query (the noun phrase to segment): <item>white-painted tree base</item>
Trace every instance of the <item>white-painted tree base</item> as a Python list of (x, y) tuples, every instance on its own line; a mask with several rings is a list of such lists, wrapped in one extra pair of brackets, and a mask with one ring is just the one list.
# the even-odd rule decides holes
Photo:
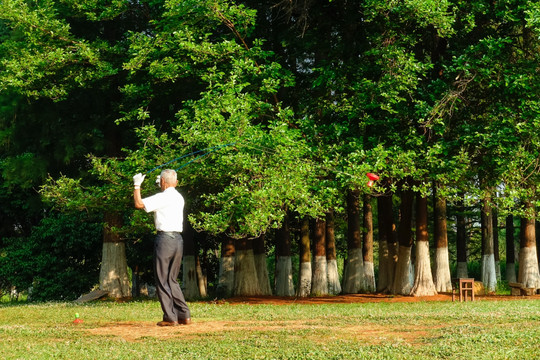
[(184, 296), (187, 300), (194, 300), (200, 298), (199, 288), (197, 280), (196, 269), (196, 265), (195, 256), (191, 255), (183, 256), (182, 268), (183, 266), (182, 275), (182, 289)]
[(410, 279), (411, 269), (411, 247), (399, 246), (398, 253), (398, 260), (396, 265), (396, 269), (393, 287), (391, 292), (394, 294), (406, 295), (410, 295), (411, 289), (412, 287)]
[(299, 272), (299, 280), (298, 291), (297, 296), (302, 297), (306, 297), (310, 295), (311, 289), (312, 271), (312, 267), (311, 262), (301, 262), (299, 266), (300, 267)]
[(326, 256), (315, 256), (313, 259), (313, 267), (312, 282), (311, 295), (319, 296), (328, 294), (328, 288), (327, 265), (327, 261)]
[(415, 277), (413, 287), (410, 294), (413, 296), (431, 296), (438, 295), (433, 280), (430, 262), (429, 245), (429, 241), (418, 241), (416, 244)]
[(125, 246), (125, 242), (104, 242), (102, 249), (102, 259), (100, 271), (100, 290), (108, 291), (108, 297), (119, 298), (129, 297), (131, 294), (127, 265)]
[(449, 253), (447, 247), (436, 248), (435, 261), (435, 276), (434, 274), (435, 290), (438, 292), (452, 292), (452, 286), (450, 269), (449, 260)]
[(255, 255), (255, 259), (256, 271), (259, 283), (260, 289), (262, 295), (272, 295), (272, 289), (270, 283), (267, 263), (266, 258), (266, 254), (262, 253), (264, 254), (259, 254)]
[(364, 261), (363, 265), (364, 273), (364, 291), (370, 293), (374, 293), (376, 290), (376, 283), (375, 276), (374, 265), (372, 262)]
[(337, 295), (341, 293), (341, 285), (339, 277), (338, 267), (337, 264), (337, 260), (333, 259), (335, 260), (327, 260), (327, 264), (328, 288), (328, 293), (332, 295)]
[(261, 289), (259, 284), (256, 266), (255, 263), (255, 258), (252, 248), (247, 250), (237, 250), (235, 257), (234, 287), (234, 296), (245, 296), (262, 295)]
[(468, 270), (467, 263), (465, 262), (459, 262), (457, 263), (456, 276), (458, 278), (468, 278)]
[(486, 292), (493, 292), (496, 290), (497, 280), (495, 266), (495, 261), (494, 254), (489, 254), (482, 257), (482, 269), (481, 273), (482, 279)]
[(361, 292), (363, 288), (363, 273), (364, 275), (363, 266), (363, 258), (362, 249), (361, 248), (357, 249), (349, 249), (348, 254), (348, 258), (345, 270), (343, 282), (343, 292), (346, 294), (356, 294)]
[(217, 288), (217, 293), (219, 297), (230, 297), (233, 295), (234, 287), (234, 275), (235, 261), (235, 257), (231, 257), (221, 257), (220, 262), (219, 274), (219, 278)]
[(519, 255), (519, 268), (518, 281), (526, 288), (531, 288), (540, 289), (540, 278), (538, 261), (537, 250), (535, 246), (531, 247), (524, 247), (520, 248)]
[(275, 281), (275, 290), (277, 296), (294, 296), (295, 292), (293, 280), (292, 265), (292, 260), (290, 256), (280, 256), (277, 260), (276, 268)]

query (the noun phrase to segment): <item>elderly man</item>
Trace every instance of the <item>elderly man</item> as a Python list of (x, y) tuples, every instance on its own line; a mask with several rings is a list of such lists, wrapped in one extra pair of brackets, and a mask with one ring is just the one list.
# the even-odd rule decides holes
[(154, 246), (154, 267), (157, 292), (163, 312), (163, 320), (157, 323), (158, 326), (176, 326), (180, 324), (187, 325), (191, 323), (190, 312), (177, 280), (180, 269), (183, 253), (183, 239), (181, 235), (183, 223), (183, 216), (184, 200), (182, 196), (175, 188), (177, 184), (177, 173), (173, 170), (168, 169), (162, 171), (158, 179), (162, 191), (152, 196), (142, 199), (140, 188), (145, 176), (139, 173), (133, 177), (134, 183), (134, 204), (137, 209), (143, 209), (147, 212), (153, 212), (157, 233)]

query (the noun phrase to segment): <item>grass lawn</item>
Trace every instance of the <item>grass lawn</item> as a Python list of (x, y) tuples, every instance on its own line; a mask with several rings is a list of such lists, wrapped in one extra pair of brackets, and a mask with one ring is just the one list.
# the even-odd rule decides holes
[[(85, 304), (63, 303), (28, 304), (0, 304), (0, 355), (5, 359), (288, 359), (540, 359), (540, 299), (518, 299), (502, 301), (379, 303), (327, 304), (299, 304), (292, 302), (284, 305), (213, 303), (194, 302), (189, 304), (192, 312), (193, 325), (170, 328), (162, 328), (155, 325), (162, 315), (158, 301), (137, 301), (122, 303), (101, 301)], [(80, 314), (81, 324), (73, 324), (76, 312)]]

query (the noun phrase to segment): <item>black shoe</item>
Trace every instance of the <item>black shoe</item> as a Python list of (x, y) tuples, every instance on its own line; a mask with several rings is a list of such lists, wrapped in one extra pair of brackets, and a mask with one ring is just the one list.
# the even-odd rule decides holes
[(180, 319), (178, 320), (178, 324), (183, 325), (190, 325), (191, 323), (191, 319), (189, 318), (185, 319)]
[(174, 321), (161, 321), (156, 324), (158, 326), (177, 326), (179, 325), (178, 322)]

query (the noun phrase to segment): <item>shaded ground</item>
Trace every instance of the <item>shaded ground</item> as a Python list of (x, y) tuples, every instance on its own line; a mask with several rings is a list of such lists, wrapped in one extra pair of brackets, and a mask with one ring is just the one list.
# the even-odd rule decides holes
[[(102, 335), (120, 338), (130, 342), (144, 341), (149, 338), (169, 339), (174, 338), (185, 338), (195, 337), (201, 334), (218, 333), (229, 331), (277, 331), (284, 327), (293, 330), (325, 328), (328, 324), (321, 324), (319, 320), (285, 321), (205, 321), (193, 318), (193, 322), (190, 326), (158, 327), (155, 322), (119, 322), (104, 324), (95, 328), (81, 328), (82, 331), (97, 335)], [(393, 303), (441, 301), (452, 302), (452, 294), (440, 294), (436, 296), (420, 297), (374, 294), (352, 294), (348, 295), (301, 298), (280, 297), (272, 296), (235, 297), (230, 299), (208, 302), (218, 304), (266, 304), (279, 305), (302, 304), (333, 304), (387, 302)], [(404, 328), (401, 324), (399, 328), (387, 325), (382, 326), (362, 324), (342, 327), (332, 330), (339, 332), (341, 337), (345, 338), (352, 337), (372, 343), (383, 340), (389, 337), (413, 344), (425, 335), (426, 330), (415, 326)], [(475, 301), (495, 301), (540, 299), (540, 295), (528, 296), (518, 296), (476, 295)], [(459, 297), (455, 300), (459, 303)]]
[[(295, 304), (321, 304), (344, 303), (360, 303), (383, 302), (412, 302), (435, 301), (452, 301), (452, 294), (443, 293), (435, 296), (417, 297), (409, 296), (378, 294), (353, 294), (333, 296), (328, 296), (301, 298), (282, 297), (270, 296), (236, 297), (221, 301), (225, 303), (266, 304), (280, 305)], [(482, 301), (528, 299), (536, 298), (540, 299), (540, 295), (530, 296), (526, 297), (503, 295), (475, 295), (475, 300)], [(459, 301), (459, 296), (456, 296), (455, 301)]]

